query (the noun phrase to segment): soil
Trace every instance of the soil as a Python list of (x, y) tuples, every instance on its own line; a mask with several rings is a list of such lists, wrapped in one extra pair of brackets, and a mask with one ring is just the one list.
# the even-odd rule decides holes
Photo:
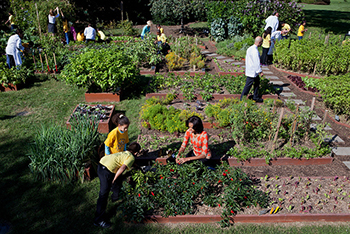
[[(244, 67), (245, 63), (243, 60), (241, 65), (236, 65), (232, 64), (232, 65), (223, 61), (218, 59), (217, 62), (219, 65), (218, 67), (221, 72), (243, 72), (244, 74), (245, 70), (243, 66), (242, 68), (243, 65)], [(238, 60), (236, 61), (240, 61), (242, 60)]]
[[(255, 179), (255, 183), (256, 189), (258, 189), (269, 194), (270, 200), (269, 208), (265, 209), (258, 206), (256, 207), (243, 208), (238, 214), (259, 214), (260, 211), (264, 210), (268, 210), (267, 216), (273, 206), (274, 210), (279, 206), (278, 214), (303, 214), (308, 213), (312, 214), (321, 213), (350, 213), (350, 182), (349, 178), (345, 176), (339, 177), (285, 177), (280, 177), (263, 177)], [(198, 205), (195, 214), (198, 215), (220, 215), (223, 209), (219, 207), (209, 207), (205, 205)]]

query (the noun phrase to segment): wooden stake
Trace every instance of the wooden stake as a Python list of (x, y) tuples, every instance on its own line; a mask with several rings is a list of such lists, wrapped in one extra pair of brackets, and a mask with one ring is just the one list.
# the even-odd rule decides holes
[(315, 104), (315, 99), (317, 98), (313, 97), (312, 100), (311, 107), (311, 111), (313, 111)]
[(309, 39), (311, 39), (311, 36), (312, 32), (310, 32), (309, 35)]
[(290, 139), (290, 143), (291, 147), (293, 145), (293, 141), (294, 133), (296, 128), (297, 122), (297, 117), (299, 113), (299, 104), (297, 104), (297, 107), (295, 117), (293, 123), (292, 129), (292, 133)]
[(35, 3), (36, 10), (37, 16), (38, 25), (39, 29), (40, 39), (42, 39), (41, 27), (40, 24), (39, 16), (38, 12), (37, 3)]
[[(306, 125), (307, 129), (305, 137), (306, 141), (308, 139), (308, 135), (310, 130), (310, 125), (312, 117), (312, 115), (308, 120)], [(312, 99), (310, 111), (311, 111), (312, 114), (313, 111), (315, 106), (315, 102), (316, 98), (314, 96)]]
[(325, 123), (328, 111), (329, 110), (325, 110), (325, 111), (322, 123), (324, 126)]
[(58, 72), (56, 60), (55, 55), (55, 53), (53, 53), (54, 61), (55, 65), (55, 69), (57, 73)]
[(274, 149), (274, 145), (277, 140), (278, 135), (279, 131), (279, 130), (283, 116), (284, 112), (284, 108), (282, 108), (281, 111), (279, 119), (277, 126), (277, 130), (272, 144), (271, 153), (272, 153)]
[(41, 63), (42, 69), (42, 73), (44, 71), (43, 67), (43, 63), (41, 53), (39, 51), (39, 55)]

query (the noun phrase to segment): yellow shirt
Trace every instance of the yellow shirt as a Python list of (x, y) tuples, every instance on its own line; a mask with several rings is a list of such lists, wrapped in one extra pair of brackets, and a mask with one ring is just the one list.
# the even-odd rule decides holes
[(9, 20), (12, 26), (13, 25), (15, 24), (15, 19), (12, 14), (10, 17), (9, 15)]
[(77, 36), (77, 41), (84, 41), (85, 39), (84, 34), (82, 33), (78, 33)]
[(100, 164), (108, 168), (108, 170), (112, 172), (112, 173), (116, 173), (120, 167), (124, 164), (127, 166), (127, 170), (130, 170), (135, 160), (134, 156), (128, 151), (123, 151), (125, 152), (121, 152), (104, 156), (100, 160)]
[(159, 30), (162, 35), (164, 33), (164, 29), (162, 28), (159, 29)]
[(63, 29), (64, 33), (68, 33), (69, 29), (68, 25), (68, 21), (66, 20), (64, 20), (63, 23)]
[(299, 25), (301, 26), (299, 27), (297, 36), (303, 36), (304, 34), (303, 30), (304, 32), (304, 26), (303, 25)]
[(123, 133), (121, 133), (118, 128), (113, 129), (110, 133), (109, 133), (107, 138), (104, 143), (106, 143), (104, 144), (110, 148), (111, 155), (112, 154), (124, 151), (125, 143), (126, 145), (129, 141), (128, 135), (128, 131), (126, 131)]
[(265, 48), (269, 48), (270, 46), (271, 35), (269, 34), (264, 38), (263, 39), (262, 47)]
[(158, 35), (157, 34), (157, 39), (158, 41), (162, 41), (162, 43), (165, 43), (167, 39), (164, 33), (163, 32), (160, 36)]
[(105, 40), (106, 38), (105, 34), (101, 31), (98, 31), (98, 34), (101, 40)]

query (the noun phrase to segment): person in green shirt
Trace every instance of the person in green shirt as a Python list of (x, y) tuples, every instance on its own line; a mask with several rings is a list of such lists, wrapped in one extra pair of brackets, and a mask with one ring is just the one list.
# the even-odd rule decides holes
[(112, 225), (105, 220), (105, 214), (106, 210), (109, 191), (112, 191), (112, 202), (117, 201), (120, 188), (122, 184), (122, 180), (121, 175), (125, 172), (130, 170), (135, 160), (135, 156), (141, 151), (141, 147), (137, 142), (131, 143), (126, 151), (113, 154), (107, 155), (101, 158), (97, 169), (97, 173), (100, 180), (100, 188), (99, 197), (97, 201), (97, 207), (94, 220), (94, 225), (104, 228), (108, 228)]

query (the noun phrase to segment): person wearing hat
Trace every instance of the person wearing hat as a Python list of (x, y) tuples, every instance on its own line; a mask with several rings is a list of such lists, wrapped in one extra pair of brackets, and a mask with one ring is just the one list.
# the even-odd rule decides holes
[(147, 25), (144, 26), (141, 34), (141, 39), (145, 39), (143, 38), (147, 35), (146, 34), (150, 33), (150, 29), (153, 23), (151, 23), (153, 22), (149, 20), (148, 22), (147, 20)]

